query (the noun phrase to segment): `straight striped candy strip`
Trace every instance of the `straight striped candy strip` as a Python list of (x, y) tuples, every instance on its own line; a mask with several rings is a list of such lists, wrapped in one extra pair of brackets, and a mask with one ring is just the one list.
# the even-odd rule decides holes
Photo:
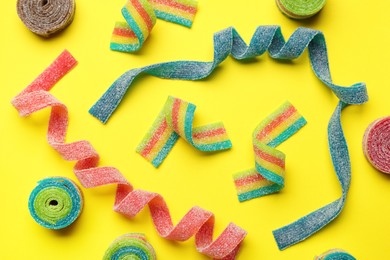
[(137, 152), (156, 167), (160, 165), (166, 157), (180, 136), (181, 137), (197, 149), (204, 152), (210, 152), (224, 150), (231, 148), (232, 146), (225, 129), (222, 123), (215, 123), (193, 128), (193, 124), (194, 114), (196, 107), (195, 105), (175, 97), (169, 96), (162, 110), (150, 129), (136, 149)]
[(213, 242), (214, 217), (213, 213), (196, 206), (191, 208), (185, 216), (174, 227), (168, 206), (162, 196), (156, 193), (140, 190), (134, 190), (132, 186), (122, 174), (115, 167), (98, 167), (99, 155), (88, 141), (83, 140), (70, 143), (65, 143), (68, 121), (68, 108), (48, 92), (54, 85), (61, 78), (78, 63), (69, 52), (65, 51), (25, 89), (12, 100), (12, 104), (19, 112), (20, 116), (26, 116), (50, 106), (51, 110), (47, 135), (48, 142), (66, 161), (77, 161), (73, 170), (83, 187), (88, 188), (111, 184), (117, 185), (114, 207), (114, 211), (129, 217), (135, 217), (144, 207), (148, 206), (155, 227), (159, 235), (169, 240), (184, 241), (195, 235), (195, 245), (199, 252), (215, 259), (233, 259), (238, 252), (241, 244), (247, 232), (231, 222)]
[(139, 50), (149, 35), (156, 22), (156, 18), (179, 24), (187, 27), (191, 27), (197, 10), (197, 0), (128, 0), (122, 10), (122, 14), (126, 22), (116, 22), (111, 39), (110, 47), (112, 50), (124, 52), (133, 52)]
[(233, 177), (237, 191), (239, 201), (241, 202), (280, 191), (284, 187), (285, 165), (285, 154), (274, 148), (287, 139), (295, 133), (306, 124), (306, 120), (302, 117), (292, 104), (286, 102), (274, 112), (265, 119), (258, 125), (253, 133), (253, 146), (255, 157), (255, 168), (234, 174)]
[(325, 37), (321, 31), (300, 27), (290, 37), (286, 42), (279, 26), (258, 26), (248, 46), (235, 29), (230, 27), (214, 34), (214, 60), (209, 62), (183, 60), (154, 64), (140, 68), (128, 70), (117, 79), (113, 83), (98, 101), (92, 107), (89, 112), (102, 122), (106, 123), (138, 76), (148, 74), (159, 78), (189, 80), (199, 80), (208, 77), (220, 63), (224, 61), (229, 55), (238, 60), (243, 60), (259, 56), (268, 51), (271, 58), (279, 60), (293, 60), (301, 56), (307, 47), (312, 69), (317, 78), (338, 98), (339, 102), (328, 124), (328, 141), (330, 154), (335, 172), (339, 180), (342, 191), (342, 196), (334, 201), (320, 208), (292, 223), (274, 231), (273, 233), (278, 246), (281, 250), (300, 242), (313, 235), (332, 221), (341, 213), (345, 203), (351, 180), (351, 166), (347, 143), (343, 131), (341, 121), (341, 115), (344, 108), (350, 105), (360, 105), (368, 101), (368, 96), (365, 82), (360, 82), (347, 86), (341, 86), (333, 83), (330, 70)]

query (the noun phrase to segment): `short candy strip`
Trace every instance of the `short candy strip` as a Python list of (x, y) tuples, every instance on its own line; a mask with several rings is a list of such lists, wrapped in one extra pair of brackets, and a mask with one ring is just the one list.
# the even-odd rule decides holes
[(134, 52), (140, 49), (150, 33), (156, 22), (156, 18), (179, 24), (190, 28), (197, 10), (197, 0), (128, 0), (122, 10), (122, 14), (126, 22), (116, 22), (111, 38), (110, 47), (112, 50), (124, 52)]
[(241, 202), (280, 191), (284, 186), (285, 164), (285, 154), (274, 148), (294, 134), (306, 124), (306, 120), (302, 117), (292, 104), (286, 102), (274, 112), (261, 122), (254, 131), (252, 139), (255, 157), (255, 168), (234, 174), (233, 177), (237, 192), (239, 201)]
[(153, 164), (156, 168), (162, 163), (180, 136), (195, 148), (204, 152), (210, 152), (224, 150), (231, 148), (232, 146), (225, 129), (222, 123), (215, 123), (193, 128), (193, 122), (196, 105), (177, 98), (169, 96), (162, 110), (150, 129), (136, 149), (140, 155)]
[(37, 186), (33, 190), (30, 195), (28, 203), (28, 207), (31, 215), (38, 224), (49, 229), (62, 229), (72, 224), (79, 216), (83, 207), (83, 197), (81, 191), (73, 181), (67, 178), (61, 177), (51, 177), (39, 181)]
[(306, 28), (297, 28), (286, 42), (279, 26), (260, 26), (256, 30), (248, 46), (233, 27), (231, 27), (216, 33), (214, 37), (214, 60), (210, 62), (190, 61), (177, 61), (155, 64), (130, 70), (121, 75), (92, 107), (89, 112), (102, 122), (106, 123), (121, 101), (136, 77), (147, 74), (160, 78), (190, 80), (198, 80), (208, 77), (220, 63), (226, 59), (230, 54), (237, 60), (244, 60), (258, 56), (268, 51), (271, 57), (280, 60), (292, 60), (299, 57), (307, 47), (311, 66), (315, 75), (338, 97), (339, 102), (328, 124), (328, 143), (333, 166), (342, 188), (342, 197), (291, 224), (274, 231), (274, 236), (280, 249), (284, 249), (309, 237), (324, 227), (340, 214), (344, 206), (351, 179), (351, 169), (349, 152), (341, 124), (341, 111), (349, 105), (359, 105), (367, 102), (368, 97), (365, 83), (360, 82), (347, 87), (334, 84), (331, 77), (325, 38), (322, 32)]
[(169, 210), (163, 197), (159, 194), (141, 190), (135, 190), (119, 170), (113, 167), (98, 167), (99, 155), (88, 141), (83, 140), (70, 143), (65, 143), (68, 121), (68, 108), (48, 92), (60, 78), (76, 65), (76, 60), (65, 50), (56, 60), (25, 89), (12, 100), (12, 104), (19, 112), (20, 116), (26, 116), (50, 106), (51, 111), (47, 136), (48, 142), (66, 161), (77, 161), (73, 170), (83, 187), (90, 188), (110, 184), (117, 184), (114, 207), (114, 211), (129, 217), (135, 217), (144, 207), (148, 206), (154, 225), (159, 235), (169, 240), (184, 241), (195, 235), (195, 245), (199, 252), (215, 259), (233, 259), (238, 252), (241, 244), (246, 235), (246, 231), (231, 222), (220, 235), (213, 241), (214, 214), (197, 206), (191, 208), (185, 216), (174, 227)]
[(153, 260), (157, 259), (155, 251), (151, 244), (147, 241), (145, 235), (136, 233), (129, 233), (131, 234), (126, 234), (115, 239), (106, 251), (104, 257), (103, 255), (103, 260), (124, 259), (132, 259), (149, 260)]

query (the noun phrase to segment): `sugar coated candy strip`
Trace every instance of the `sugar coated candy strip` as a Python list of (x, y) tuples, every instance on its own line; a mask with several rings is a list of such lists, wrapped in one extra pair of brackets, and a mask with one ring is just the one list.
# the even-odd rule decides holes
[(248, 47), (235, 29), (231, 27), (216, 33), (214, 37), (214, 60), (210, 62), (190, 61), (177, 61), (155, 64), (140, 68), (132, 69), (121, 75), (92, 107), (88, 112), (105, 124), (121, 102), (136, 77), (147, 74), (157, 77), (170, 79), (197, 80), (208, 77), (220, 63), (226, 59), (230, 54), (236, 59), (243, 60), (261, 55), (267, 51), (271, 58), (282, 60), (292, 60), (299, 57), (307, 47), (311, 66), (315, 75), (338, 97), (339, 102), (328, 124), (328, 141), (330, 153), (335, 171), (342, 187), (342, 197), (289, 225), (274, 231), (274, 236), (280, 249), (284, 249), (309, 237), (324, 227), (339, 215), (343, 209), (350, 184), (351, 176), (350, 158), (347, 145), (341, 123), (341, 111), (349, 105), (360, 105), (367, 101), (368, 97), (365, 83), (360, 82), (347, 87), (339, 86), (332, 82), (325, 39), (322, 32), (307, 28), (297, 28), (286, 42), (279, 26), (261, 26), (256, 29)]
[(51, 111), (47, 136), (48, 142), (66, 161), (77, 161), (73, 169), (76, 176), (83, 187), (90, 188), (110, 184), (117, 184), (114, 207), (114, 211), (129, 217), (135, 217), (144, 207), (148, 206), (155, 227), (159, 235), (169, 240), (182, 241), (188, 240), (191, 236), (195, 236), (195, 245), (199, 252), (216, 259), (233, 259), (238, 252), (241, 244), (246, 235), (246, 231), (231, 222), (219, 236), (213, 241), (214, 214), (197, 206), (192, 207), (175, 227), (173, 224), (169, 210), (163, 197), (159, 194), (142, 190), (135, 190), (119, 170), (113, 167), (98, 167), (99, 155), (88, 141), (84, 140), (69, 143), (65, 143), (68, 121), (68, 108), (48, 92), (60, 78), (76, 65), (76, 61), (68, 51), (64, 51), (56, 60), (25, 89), (12, 100), (12, 103), (22, 117), (51, 106)]
[(156, 18), (179, 24), (191, 28), (197, 8), (197, 0), (128, 0), (122, 10), (122, 14), (126, 22), (116, 22), (111, 38), (110, 47), (112, 50), (124, 52), (133, 52), (139, 50), (149, 35), (156, 22)]
[(81, 190), (78, 187), (72, 180), (64, 177), (50, 177), (39, 181), (37, 186), (33, 190), (30, 195), (28, 203), (28, 207), (31, 215), (38, 224), (49, 229), (60, 229), (70, 226), (79, 216), (83, 207), (83, 198)]
[(385, 117), (374, 121), (367, 128), (364, 135), (363, 140), (363, 151), (367, 159), (375, 168), (384, 173), (390, 174), (390, 121), (390, 117)]
[(102, 260), (125, 259), (130, 259), (151, 260), (156, 260), (156, 254), (154, 249), (150, 243), (146, 239), (145, 234), (135, 233), (130, 233), (121, 236), (114, 240), (105, 253)]
[(319, 256), (315, 257), (314, 260), (356, 260), (356, 258), (351, 255), (347, 252), (341, 249), (332, 249), (324, 253)]
[(156, 167), (160, 165), (166, 157), (180, 136), (195, 148), (204, 152), (210, 152), (224, 150), (231, 148), (232, 146), (225, 129), (222, 123), (215, 123), (193, 128), (193, 124), (194, 114), (196, 107), (195, 105), (175, 97), (169, 96), (162, 110), (150, 129), (136, 149), (137, 152)]
[(17, 0), (17, 12), (19, 17), (29, 30), (38, 35), (45, 37), (49, 37), (58, 32), (64, 29), (72, 23), (75, 13), (75, 0)]
[(276, 3), (281, 12), (287, 16), (294, 19), (305, 19), (311, 17), (319, 12), (323, 8), (326, 3), (326, 0), (276, 0)]
[(255, 198), (276, 192), (280, 190), (284, 187), (285, 164), (285, 154), (274, 148), (277, 146), (295, 133), (305, 125), (306, 121), (295, 108), (292, 104), (286, 102), (260, 123), (253, 132), (253, 146), (255, 157), (255, 168), (234, 174), (233, 177), (238, 194), (238, 198), (240, 202)]

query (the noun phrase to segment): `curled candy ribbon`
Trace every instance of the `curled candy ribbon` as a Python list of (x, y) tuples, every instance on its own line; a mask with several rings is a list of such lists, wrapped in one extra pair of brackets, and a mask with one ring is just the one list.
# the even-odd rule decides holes
[(193, 128), (193, 122), (196, 106), (183, 100), (169, 96), (162, 110), (150, 129), (136, 149), (137, 152), (156, 167), (160, 165), (175, 144), (179, 137), (181, 137), (198, 150), (205, 152), (210, 152), (223, 150), (231, 148), (232, 144), (228, 137), (225, 129), (222, 123), (215, 123)]
[(234, 174), (234, 181), (238, 194), (238, 198), (240, 202), (277, 192), (284, 187), (285, 163), (285, 154), (274, 148), (290, 137), (305, 125), (306, 121), (299, 113), (292, 104), (286, 102), (273, 113), (261, 122), (256, 128), (253, 133), (253, 147), (255, 155), (255, 168)]
[(214, 37), (214, 61), (210, 62), (190, 61), (176, 61), (156, 64), (127, 71), (116, 80), (106, 92), (93, 106), (90, 110), (91, 114), (105, 124), (121, 101), (135, 78), (141, 74), (147, 74), (162, 78), (189, 80), (197, 80), (205, 78), (210, 75), (217, 66), (231, 54), (236, 60), (243, 60), (261, 55), (267, 51), (272, 58), (282, 60), (291, 60), (299, 57), (307, 47), (312, 68), (315, 75), (338, 97), (339, 102), (328, 124), (328, 140), (330, 153), (334, 168), (342, 188), (342, 194), (341, 198), (317, 210), (289, 225), (274, 231), (274, 236), (280, 249), (284, 249), (307, 238), (325, 226), (340, 214), (345, 202), (351, 179), (350, 159), (347, 145), (341, 124), (341, 111), (350, 104), (364, 104), (368, 99), (366, 85), (360, 82), (347, 87), (339, 86), (332, 83), (325, 38), (322, 32), (306, 28), (298, 28), (286, 42), (279, 26), (262, 26), (257, 28), (248, 47), (235, 29), (231, 27), (216, 33)]
[(126, 21), (127, 22), (116, 22), (111, 39), (110, 47), (112, 50), (124, 52), (133, 52), (139, 50), (149, 35), (156, 22), (156, 18), (179, 24), (190, 28), (197, 10), (197, 0), (128, 0), (122, 10), (122, 14)]
[(159, 235), (169, 240), (184, 241), (195, 235), (195, 243), (198, 251), (210, 257), (217, 259), (233, 259), (238, 252), (241, 243), (246, 235), (246, 231), (232, 223), (213, 241), (214, 214), (196, 206), (190, 209), (188, 213), (174, 226), (166, 203), (161, 195), (143, 190), (134, 190), (132, 186), (120, 172), (115, 167), (98, 167), (99, 155), (88, 141), (78, 141), (70, 143), (65, 143), (68, 121), (68, 108), (48, 92), (60, 78), (76, 65), (76, 61), (69, 52), (64, 51), (46, 70), (25, 89), (12, 100), (12, 104), (19, 112), (20, 116), (27, 116), (46, 107), (51, 107), (51, 112), (47, 134), (48, 142), (66, 161), (77, 161), (73, 170), (79, 181), (84, 187), (89, 188), (110, 184), (117, 184), (114, 211), (129, 217), (135, 217), (145, 206), (149, 207), (152, 219)]

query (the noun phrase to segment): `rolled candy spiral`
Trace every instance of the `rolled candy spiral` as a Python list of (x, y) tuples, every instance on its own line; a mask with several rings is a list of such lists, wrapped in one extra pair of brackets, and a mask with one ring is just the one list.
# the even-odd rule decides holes
[(345, 251), (340, 249), (332, 249), (328, 251), (319, 256), (314, 258), (314, 260), (355, 260), (357, 259)]
[(156, 255), (154, 249), (150, 243), (146, 239), (144, 234), (134, 233), (129, 233), (131, 234), (126, 234), (115, 239), (106, 251), (103, 260), (120, 259), (130, 259), (151, 260), (156, 260)]
[(49, 229), (61, 229), (67, 227), (75, 221), (81, 213), (83, 205), (83, 199), (81, 191), (78, 187), (72, 180), (62, 177), (53, 177), (49, 178), (46, 178), (38, 182), (38, 185), (33, 190), (30, 195), (28, 203), (28, 207), (31, 215), (36, 222), (42, 226)]
[(324, 6), (326, 2), (326, 0), (276, 0), (276, 3), (282, 13), (283, 13), (287, 16), (294, 19), (303, 19), (308, 18), (314, 15), (320, 11)]
[(41, 36), (46, 37), (50, 37), (51, 35), (64, 29), (69, 25), (70, 25), (73, 20), (75, 12), (75, 0), (17, 0), (17, 12), (19, 17), (29, 30)]
[(385, 173), (390, 174), (390, 117), (387, 117), (376, 120), (369, 125), (366, 130), (363, 139), (363, 150), (365, 155), (367, 159), (374, 167), (380, 171)]

